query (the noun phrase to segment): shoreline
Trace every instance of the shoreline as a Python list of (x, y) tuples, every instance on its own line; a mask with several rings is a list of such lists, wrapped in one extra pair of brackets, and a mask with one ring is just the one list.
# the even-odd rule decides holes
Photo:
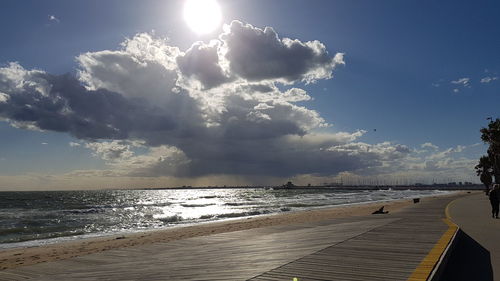
[[(414, 204), (411, 198), (402, 199), (345, 205), (276, 214), (271, 214), (248, 217), (181, 226), (157, 230), (151, 230), (118, 235), (87, 238), (26, 248), (13, 248), (0, 250), (0, 270), (39, 263), (60, 260), (115, 249), (151, 244), (159, 242), (166, 242), (194, 237), (270, 226), (318, 221), (328, 219), (370, 215), (374, 211), (382, 206), (392, 214)], [(452, 193), (423, 197), (426, 200), (443, 196), (449, 196), (457, 193)]]
[(234, 216), (214, 216), (214, 218), (203, 220), (187, 220), (181, 219), (181, 223), (174, 223), (167, 226), (151, 227), (132, 229), (125, 229), (108, 232), (94, 232), (78, 234), (66, 236), (58, 236), (49, 238), (35, 239), (6, 243), (0, 243), (0, 252), (7, 250), (21, 248), (28, 248), (46, 246), (55, 244), (110, 237), (119, 236), (126, 236), (139, 233), (154, 231), (160, 231), (189, 226), (244, 219), (255, 217), (284, 214), (289, 214), (297, 212), (320, 209), (340, 208), (355, 205), (361, 205), (371, 203), (375, 204), (389, 202), (396, 200), (410, 200), (417, 197), (422, 198), (432, 196), (439, 196), (445, 193), (462, 192), (457, 190), (452, 191), (448, 190), (441, 190), (441, 194), (417, 194), (406, 197), (398, 198), (387, 198), (369, 201), (349, 202), (349, 201), (338, 204), (312, 205), (302, 208), (291, 210), (270, 212), (266, 210), (263, 212), (256, 211), (257, 214), (249, 214), (253, 212), (243, 212)]

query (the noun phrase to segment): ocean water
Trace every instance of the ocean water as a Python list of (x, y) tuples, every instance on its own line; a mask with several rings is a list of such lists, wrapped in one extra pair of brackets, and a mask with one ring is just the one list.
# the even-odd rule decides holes
[(17, 192), (0, 192), (0, 248), (26, 247), (83, 238), (158, 229), (169, 227), (235, 218), (334, 206), (359, 203), (430, 196), (447, 193), (449, 191), (429, 190), (362, 190), (310, 189), (246, 189), (235, 189), (117, 190), (85, 191)]

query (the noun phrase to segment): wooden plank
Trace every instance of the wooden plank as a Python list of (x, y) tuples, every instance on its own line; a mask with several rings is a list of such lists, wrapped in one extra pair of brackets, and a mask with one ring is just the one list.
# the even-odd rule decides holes
[(446, 205), (453, 198), (443, 198), (436, 200), (400, 214), (401, 220), (396, 221), (378, 228), (373, 229), (361, 235), (329, 247), (257, 276), (250, 280), (265, 280), (268, 276), (287, 281), (290, 277), (309, 278), (315, 278), (325, 280), (406, 280), (432, 248), (439, 239), (448, 228), (441, 220), (444, 215), (444, 209)]

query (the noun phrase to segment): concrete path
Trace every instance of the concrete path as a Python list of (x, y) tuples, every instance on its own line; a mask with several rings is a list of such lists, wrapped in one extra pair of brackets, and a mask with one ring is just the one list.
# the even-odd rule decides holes
[(422, 266), (422, 262), (447, 230), (448, 226), (443, 221), (445, 206), (456, 197), (425, 199), (397, 214), (379, 215), (329, 220), (311, 223), (269, 227), (192, 238), (165, 243), (157, 243), (150, 245), (120, 249), (59, 261), (26, 266), (0, 272), (0, 280), (246, 280), (252, 278), (256, 280), (291, 280), (297, 276), (300, 281), (309, 280), (407, 280), (411, 275), (413, 280), (425, 280), (422, 275), (415, 277), (414, 271)]
[[(458, 199), (451, 203), (448, 210), (452, 221), (456, 223), (465, 234), (467, 239), (466, 243), (467, 251), (463, 250), (462, 256), (468, 260), (461, 262), (456, 266), (452, 266), (456, 272), (461, 268), (463, 272), (460, 275), (468, 274), (475, 278), (474, 280), (492, 280), (490, 276), (479, 278), (478, 274), (485, 274), (489, 270), (493, 271), (494, 280), (500, 281), (500, 219), (496, 219), (492, 218), (490, 204), (487, 196), (482, 192)], [(476, 272), (470, 275), (471, 270)], [(456, 256), (461, 256), (461, 254), (453, 254)], [(467, 280), (464, 278), (456, 280)], [(463, 262), (464, 266), (459, 265)]]

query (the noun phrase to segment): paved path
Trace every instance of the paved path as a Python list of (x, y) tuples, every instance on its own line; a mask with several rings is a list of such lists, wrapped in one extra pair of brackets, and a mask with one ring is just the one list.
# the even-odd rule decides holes
[[(483, 273), (489, 270), (488, 263), (491, 263), (491, 268), (493, 272), (494, 280), (500, 281), (500, 219), (496, 219), (492, 218), (490, 204), (487, 196), (482, 192), (455, 200), (449, 207), (449, 214), (452, 221), (456, 223), (467, 236), (469, 245), (466, 253), (468, 261), (464, 268), (468, 271), (476, 270), (475, 276), (477, 280), (486, 280), (487, 277), (478, 279), (477, 274)], [(473, 261), (480, 261), (478, 264), (473, 264)], [(459, 264), (456, 268), (462, 268)]]
[(44, 263), (0, 271), (0, 280), (248, 280), (291, 280), (297, 276), (300, 281), (311, 280), (407, 280), (428, 254), (449, 227), (442, 221), (445, 207), (454, 197), (432, 199), (425, 199), (397, 214), (379, 215), (329, 220), (311, 223), (269, 227), (204, 236), (165, 243), (157, 243), (150, 245), (113, 250), (60, 261)]

